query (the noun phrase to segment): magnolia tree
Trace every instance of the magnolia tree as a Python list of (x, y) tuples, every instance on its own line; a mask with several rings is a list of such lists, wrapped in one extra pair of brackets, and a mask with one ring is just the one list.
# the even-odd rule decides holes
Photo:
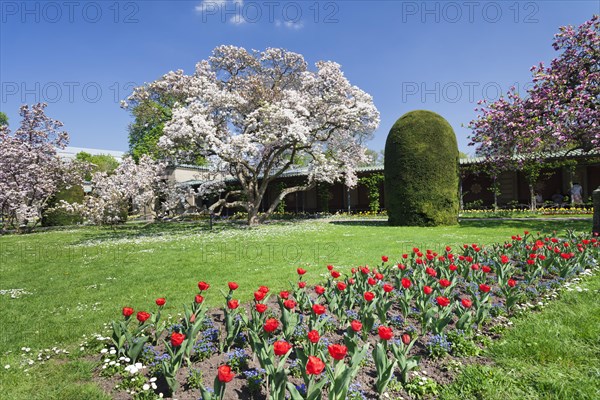
[[(512, 87), (507, 96), (491, 103), (480, 101), (481, 107), (474, 110), (479, 112), (479, 117), (469, 124), (473, 131), (470, 145), (478, 145), (477, 154), (488, 158), (488, 163), (502, 169), (517, 168), (531, 170), (539, 169), (540, 163), (549, 152), (561, 151), (566, 156), (570, 150), (580, 149), (585, 152), (600, 149), (600, 17), (597, 15), (577, 28), (571, 26), (561, 27), (553, 44), (554, 49), (562, 53), (547, 67), (542, 63), (531, 68), (533, 75), (533, 86), (523, 98)], [(534, 182), (530, 182), (531, 208), (535, 208)]]
[[(336, 62), (316, 62), (316, 70), (310, 72), (302, 55), (280, 49), (268, 49), (262, 52), (250, 51), (235, 46), (222, 46), (216, 48), (208, 59), (198, 63), (193, 75), (185, 75), (182, 71), (170, 72), (157, 81), (136, 89), (128, 101), (139, 103), (153, 95), (169, 93), (172, 98), (185, 99), (174, 106), (171, 120), (166, 123), (159, 145), (173, 157), (179, 160), (203, 157), (209, 161), (213, 169), (237, 180), (237, 189), (226, 190), (224, 185), (207, 184), (210, 190), (225, 191), (209, 209), (219, 212), (225, 207), (241, 207), (247, 211), (249, 224), (258, 223), (269, 215), (287, 195), (312, 188), (319, 181), (331, 183), (342, 179), (349, 188), (357, 184), (356, 166), (368, 160), (363, 143), (371, 137), (379, 122), (379, 115), (370, 95), (349, 83)], [(303, 184), (282, 189), (267, 206), (264, 214), (259, 217), (259, 208), (271, 182), (308, 159), (308, 179)]]
[(11, 227), (19, 229), (26, 227), (32, 228), (41, 220), (42, 212), (49, 199), (61, 189), (81, 183), (82, 171), (79, 164), (61, 161), (56, 150), (65, 148), (69, 139), (67, 132), (61, 130), (63, 124), (46, 116), (44, 112), (46, 104), (39, 103), (30, 107), (24, 104), (20, 109), (22, 121), (19, 129), (12, 133), (6, 125), (0, 126), (0, 211), (3, 229)]
[(87, 196), (82, 204), (61, 202), (60, 207), (74, 213), (78, 213), (91, 223), (113, 225), (125, 222), (130, 208), (137, 212), (147, 212), (155, 218), (167, 215), (182, 207), (187, 205), (186, 198), (191, 193), (185, 188), (180, 188), (168, 183), (165, 179), (165, 165), (154, 161), (149, 155), (143, 155), (137, 164), (131, 157), (125, 157), (122, 162), (112, 173), (102, 172), (95, 172), (92, 177), (92, 193)]
[(600, 148), (600, 19), (597, 15), (577, 28), (571, 26), (561, 27), (559, 33), (555, 35), (554, 49), (562, 53), (547, 67), (542, 63), (531, 68), (533, 75), (533, 86), (523, 99), (512, 87), (506, 97), (490, 104), (481, 101), (482, 107), (475, 110), (481, 114), (469, 125), (473, 130), (470, 145), (479, 145), (478, 153), (508, 164), (515, 154), (530, 155), (521, 159), (540, 157), (547, 151), (582, 149), (588, 151)]

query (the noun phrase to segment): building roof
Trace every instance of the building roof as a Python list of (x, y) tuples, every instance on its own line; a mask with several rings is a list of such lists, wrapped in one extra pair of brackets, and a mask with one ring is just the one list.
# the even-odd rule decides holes
[[(600, 156), (600, 149), (596, 149), (586, 152), (581, 149), (570, 150), (564, 150), (552, 152), (543, 153), (543, 158), (548, 161), (560, 159), (566, 156), (569, 158), (579, 158)], [(489, 161), (484, 157), (467, 157), (469, 158), (460, 159), (460, 165), (467, 165), (482, 164)], [(523, 161), (529, 159), (534, 156), (528, 154), (516, 154), (511, 157), (512, 160), (519, 161), (519, 160)]]
[[(581, 150), (574, 150), (570, 152), (564, 151), (560, 151), (546, 154), (545, 157), (546, 160), (560, 159), (566, 155), (570, 158), (577, 158), (593, 156), (600, 156), (600, 149), (588, 152), (584, 152)], [(299, 177), (308, 176), (308, 167), (302, 167), (285, 171), (280, 177), (282, 178)], [(459, 165), (470, 165), (483, 164), (489, 161), (484, 157), (468, 157), (459, 159)], [(359, 167), (355, 170), (360, 173), (379, 172), (384, 172), (384, 165), (380, 164)], [(180, 184), (185, 185), (198, 185), (207, 181), (203, 180), (189, 180)], [(208, 170), (208, 167), (202, 167), (182, 165), (176, 167), (192, 168), (200, 170)], [(225, 182), (237, 182), (234, 177), (229, 176), (224, 179)], [(522, 159), (526, 159), (527, 155), (517, 155), (513, 157), (515, 160)]]
[(81, 152), (85, 152), (94, 155), (110, 155), (114, 157), (118, 162), (121, 162), (126, 153), (122, 151), (111, 150), (97, 149), (87, 148), (73, 147), (69, 146), (62, 150), (58, 150), (57, 153), (61, 158), (70, 160), (75, 158), (77, 154)]

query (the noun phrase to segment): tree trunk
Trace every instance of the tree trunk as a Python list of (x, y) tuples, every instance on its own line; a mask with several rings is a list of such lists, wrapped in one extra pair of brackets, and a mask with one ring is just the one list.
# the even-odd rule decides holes
[(254, 206), (255, 205), (251, 205), (248, 210), (247, 217), (248, 225), (251, 226), (255, 226), (259, 224), (260, 222), (258, 216), (258, 214), (259, 208)]
[(463, 190), (462, 179), (461, 175), (460, 177), (459, 175), (459, 210), (461, 211), (465, 210), (464, 209)]
[(536, 196), (534, 186), (531, 184), (529, 184), (530, 200), (530, 211), (536, 211), (537, 207), (536, 200)]

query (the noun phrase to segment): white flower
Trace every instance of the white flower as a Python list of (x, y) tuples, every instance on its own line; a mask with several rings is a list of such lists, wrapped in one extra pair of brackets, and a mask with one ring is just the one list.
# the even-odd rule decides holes
[(146, 391), (150, 389), (150, 385), (148, 384), (144, 384), (142, 388), (145, 392)]
[(109, 351), (105, 348), (104, 348), (99, 352), (102, 354), (104, 354), (108, 352)]
[(10, 367), (10, 365), (8, 364), (4, 366), (5, 369), (9, 369)]
[(112, 355), (116, 354), (116, 350), (111, 350), (110, 353)]

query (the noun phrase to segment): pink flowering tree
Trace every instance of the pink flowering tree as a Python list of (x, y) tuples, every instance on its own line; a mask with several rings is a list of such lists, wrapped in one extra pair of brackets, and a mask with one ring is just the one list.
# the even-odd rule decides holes
[(69, 140), (67, 132), (60, 130), (64, 126), (60, 121), (54, 120), (45, 115), (46, 104), (39, 103), (32, 106), (23, 105), (20, 109), (22, 120), (20, 127), (12, 134), (7, 125), (0, 125), (0, 212), (2, 216), (2, 228), (31, 229), (40, 222), (43, 210), (52, 196), (62, 189), (81, 183), (82, 172), (78, 163), (65, 162), (58, 157), (57, 150), (65, 148)]
[(533, 75), (533, 86), (524, 98), (512, 88), (507, 95), (492, 103), (480, 102), (481, 107), (475, 109), (479, 114), (477, 119), (471, 121), (470, 126), (473, 132), (470, 145), (477, 145), (477, 155), (486, 157), (488, 163), (498, 170), (519, 169), (532, 172), (529, 181), (532, 209), (535, 209), (535, 179), (538, 175), (542, 160), (551, 152), (561, 152), (566, 157), (570, 151), (578, 149), (585, 152), (600, 149), (600, 18), (596, 15), (577, 28), (571, 26), (561, 27), (559, 33), (555, 35), (554, 49), (561, 54), (547, 67), (542, 63), (531, 68)]
[[(140, 103), (152, 95), (169, 93), (172, 98), (185, 99), (174, 106), (171, 120), (166, 123), (159, 145), (176, 160), (192, 160), (200, 156), (205, 158), (213, 168), (237, 181), (237, 188), (230, 190), (212, 185), (212, 189), (226, 191), (209, 209), (219, 212), (224, 207), (238, 207), (248, 211), (248, 224), (256, 224), (273, 212), (281, 201), (289, 194), (310, 189), (318, 182), (333, 182), (342, 180), (349, 188), (357, 184), (356, 167), (368, 160), (363, 143), (371, 137), (379, 122), (379, 115), (370, 95), (350, 83), (336, 62), (316, 62), (316, 70), (310, 71), (302, 55), (283, 50), (271, 48), (261, 52), (230, 46), (221, 46), (216, 48), (208, 59), (198, 63), (193, 75), (185, 75), (182, 71), (170, 72), (157, 81), (136, 89), (128, 101)], [(259, 208), (271, 182), (298, 165), (308, 161), (308, 177), (307, 182), (280, 190), (267, 205), (265, 213), (259, 217)]]
[(480, 114), (470, 125), (473, 131), (471, 138), (471, 145), (479, 145), (478, 154), (507, 162), (514, 154), (538, 156), (544, 152), (580, 149), (587, 151), (600, 148), (600, 19), (597, 15), (576, 29), (571, 26), (561, 27), (559, 33), (555, 35), (554, 49), (562, 53), (552, 61), (548, 68), (542, 64), (532, 67), (534, 85), (523, 99), (512, 87), (506, 97), (492, 103), (480, 102), (482, 107), (476, 109)]

